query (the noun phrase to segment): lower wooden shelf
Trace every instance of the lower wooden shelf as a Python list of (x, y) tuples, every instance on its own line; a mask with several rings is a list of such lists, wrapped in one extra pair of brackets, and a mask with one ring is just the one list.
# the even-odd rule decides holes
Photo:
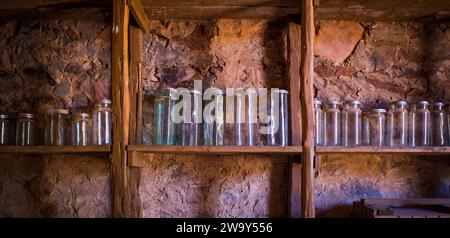
[(438, 147), (439, 146), (431, 147), (382, 147), (360, 146), (356, 147), (334, 146), (319, 146), (315, 148), (317, 154), (352, 154), (350, 153), (359, 154), (395, 154), (430, 155), (450, 155), (450, 146), (446, 146)]
[(127, 150), (132, 151), (146, 153), (156, 153), (160, 154), (164, 153), (169, 154), (271, 154), (275, 155), (280, 154), (302, 154), (302, 146), (164, 146), (142, 145), (128, 145)]
[(103, 153), (110, 153), (112, 147), (108, 146), (0, 146), (0, 154), (82, 154)]

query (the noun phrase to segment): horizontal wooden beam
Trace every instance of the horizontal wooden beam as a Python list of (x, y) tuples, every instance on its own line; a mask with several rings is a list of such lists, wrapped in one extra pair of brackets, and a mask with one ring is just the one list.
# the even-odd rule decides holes
[(91, 153), (104, 153), (109, 154), (111, 150), (111, 146), (0, 146), (0, 154), (70, 154)]
[(189, 20), (204, 19), (233, 18), (256, 18), (269, 19), (290, 18), (291, 16), (300, 14), (300, 8), (265, 7), (233, 6), (156, 6), (152, 7), (146, 7), (145, 9), (150, 19), (185, 19)]
[(316, 147), (316, 154), (406, 154), (429, 155), (450, 155), (450, 146), (440, 147), (377, 147), (365, 146), (355, 147), (333, 146), (325, 146), (321, 147)]
[(287, 146), (283, 147), (279, 146), (157, 146), (135, 145), (128, 145), (127, 150), (132, 151), (147, 153), (170, 154), (242, 154), (240, 155), (257, 154), (284, 155), (301, 154), (302, 150), (301, 146)]

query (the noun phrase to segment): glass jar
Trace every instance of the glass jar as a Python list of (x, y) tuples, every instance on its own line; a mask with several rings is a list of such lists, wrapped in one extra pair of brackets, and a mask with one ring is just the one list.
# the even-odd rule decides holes
[(341, 123), (340, 121), (341, 117), (340, 106), (341, 104), (338, 100), (334, 100), (329, 102), (326, 106), (324, 113), (325, 120), (324, 121), (324, 134), (325, 132), (324, 140), (324, 144), (328, 146), (336, 146), (340, 145), (341, 141), (341, 135), (340, 131)]
[(187, 122), (183, 121), (180, 126), (181, 126), (180, 140), (180, 144), (186, 146), (194, 146), (201, 145), (201, 130), (200, 123), (202, 115), (201, 98), (201, 92), (197, 90), (190, 90), (191, 98), (191, 102), (189, 106), (185, 103), (184, 108), (188, 108), (190, 106), (191, 114), (191, 121)]
[(360, 108), (361, 104), (359, 101), (355, 100), (347, 103), (342, 111), (342, 119), (341, 117), (342, 124), (341, 128), (342, 132), (342, 146), (360, 146), (362, 143), (362, 112)]
[(0, 145), (8, 145), (9, 143), (9, 119), (7, 115), (1, 114), (0, 115)]
[(51, 145), (60, 146), (65, 145), (66, 134), (65, 132), (66, 126), (66, 122), (68, 111), (64, 109), (50, 109), (46, 111), (45, 121), (46, 125), (45, 126), (45, 145)]
[(446, 113), (444, 109), (444, 103), (440, 102), (436, 102), (434, 105), (432, 113), (432, 133), (431, 131), (432, 137), (432, 145), (437, 146), (444, 146), (447, 144), (448, 134), (447, 136), (448, 131), (446, 123), (447, 125)]
[[(223, 106), (224, 98), (224, 91), (220, 89), (216, 88), (208, 88), (204, 93), (205, 108), (204, 113), (204, 121), (203, 127), (204, 131), (204, 145), (210, 146), (217, 145), (224, 145), (224, 104)], [(210, 114), (213, 117), (209, 117)]]
[(323, 128), (324, 114), (321, 108), (322, 102), (318, 99), (317, 98), (314, 100), (315, 118), (315, 141), (316, 145), (322, 145), (324, 144), (324, 140), (323, 136), (324, 136)]
[(364, 116), (364, 139), (363, 144), (369, 146), (375, 146), (380, 147), (385, 145), (385, 133), (386, 109), (373, 109)]
[(72, 145), (77, 146), (87, 146), (91, 144), (91, 140), (92, 136), (91, 133), (92, 123), (88, 113), (78, 113), (73, 116), (72, 121)]
[(158, 145), (176, 145), (176, 126), (171, 115), (177, 99), (175, 98), (176, 90), (172, 88), (161, 88), (156, 91), (155, 98), (154, 107), (154, 111), (153, 144)]
[(23, 146), (27, 146), (34, 145), (34, 134), (35, 126), (34, 115), (30, 113), (19, 113), (17, 122), (16, 131), (16, 145)]
[(253, 88), (249, 88), (244, 91), (243, 89), (236, 91), (236, 110), (235, 137), (236, 145), (241, 146), (254, 146), (258, 144), (259, 135), (257, 121), (257, 91)]
[(410, 142), (411, 146), (431, 146), (431, 114), (428, 108), (430, 103), (427, 101), (422, 101), (415, 105), (414, 105), (410, 113), (410, 137), (411, 141)]
[(111, 145), (112, 137), (111, 139), (112, 119), (111, 100), (107, 99), (102, 99), (96, 106), (93, 115), (93, 145)]
[(271, 90), (269, 109), (271, 133), (267, 135), (268, 140), (266, 145), (288, 146), (288, 132), (289, 134), (288, 127), (288, 90), (277, 89), (275, 88)]
[(408, 138), (408, 133), (409, 115), (408, 108), (409, 104), (406, 101), (402, 100), (395, 103), (396, 104), (392, 104), (387, 116), (387, 146), (397, 146), (404, 147), (409, 145)]

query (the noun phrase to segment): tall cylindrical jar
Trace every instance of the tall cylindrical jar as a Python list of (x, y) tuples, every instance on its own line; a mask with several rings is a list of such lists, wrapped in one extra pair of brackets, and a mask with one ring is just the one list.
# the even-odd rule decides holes
[(92, 133), (91, 132), (92, 127), (92, 123), (88, 113), (78, 113), (73, 116), (72, 121), (72, 145), (77, 146), (87, 146), (91, 144)]
[(34, 134), (35, 126), (34, 115), (30, 113), (20, 113), (18, 116), (17, 124), (16, 129), (16, 145), (23, 146), (27, 146), (34, 145)]
[(405, 100), (401, 100), (393, 104), (392, 104), (387, 116), (387, 146), (397, 146), (404, 147), (409, 145), (408, 137), (409, 123), (409, 119), (408, 104)]
[(270, 122), (269, 124), (271, 129), (271, 133), (267, 137), (267, 145), (288, 146), (289, 142), (288, 141), (289, 134), (288, 123), (288, 91), (280, 89), (271, 89), (269, 108)]
[(419, 103), (414, 105), (410, 113), (410, 146), (431, 146), (431, 114), (429, 108), (429, 101), (420, 101)]
[(375, 146), (380, 147), (385, 145), (385, 133), (386, 109), (374, 109), (364, 115), (363, 144), (369, 146)]
[(360, 108), (361, 104), (359, 101), (355, 100), (347, 103), (342, 111), (342, 119), (341, 117), (342, 124), (341, 128), (342, 132), (342, 146), (360, 146), (362, 143), (362, 112)]
[(447, 132), (448, 134), (447, 122), (446, 113), (444, 107), (444, 103), (440, 102), (436, 102), (434, 105), (432, 113), (432, 145), (435, 146), (446, 146), (448, 137)]
[(176, 95), (176, 90), (172, 88), (161, 88), (157, 90), (155, 95), (154, 110), (153, 144), (158, 145), (176, 145), (176, 126), (171, 115), (175, 105), (176, 100), (175, 93)]
[(0, 146), (8, 145), (9, 143), (9, 118), (7, 115), (1, 114), (0, 115)]
[(207, 115), (204, 114), (204, 129), (204, 145), (210, 146), (219, 145), (224, 145), (224, 91), (220, 89), (216, 88), (208, 88), (204, 93), (204, 98), (205, 108), (204, 113), (206, 112)]
[(235, 139), (236, 145), (241, 146), (254, 146), (258, 144), (259, 134), (258, 130), (257, 117), (257, 91), (253, 88), (249, 88), (245, 90), (236, 90), (236, 108), (235, 113), (236, 117), (235, 130)]
[[(202, 116), (201, 97), (201, 92), (197, 90), (190, 90), (191, 99), (190, 108), (191, 122), (182, 121), (181, 126), (180, 145), (191, 146), (197, 146), (202, 144), (201, 139), (201, 125), (200, 120)], [(185, 103), (184, 108), (186, 108), (189, 106)]]
[(315, 118), (315, 141), (316, 145), (324, 145), (324, 132), (323, 128), (324, 120), (324, 114), (321, 108), (322, 102), (318, 99), (317, 98), (314, 100)]
[(333, 100), (328, 103), (325, 108), (324, 115), (325, 118), (324, 123), (324, 129), (325, 137), (324, 144), (328, 146), (337, 146), (341, 144), (341, 133), (340, 129), (341, 125), (341, 114), (340, 107), (341, 103), (337, 100)]
[(64, 109), (50, 109), (46, 111), (45, 122), (45, 145), (61, 146), (66, 144), (66, 122), (68, 114), (68, 111)]
[(111, 145), (112, 138), (111, 135), (112, 123), (112, 119), (111, 100), (107, 99), (103, 99), (97, 104), (93, 114), (93, 145)]

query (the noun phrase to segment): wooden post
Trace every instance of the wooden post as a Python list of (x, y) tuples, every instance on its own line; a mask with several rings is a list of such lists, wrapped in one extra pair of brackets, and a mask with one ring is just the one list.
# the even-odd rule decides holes
[[(289, 64), (290, 109), (291, 141), (292, 145), (296, 146), (300, 146), (302, 142), (302, 132), (300, 92), (300, 59), (301, 55), (300, 34), (300, 25), (293, 22), (289, 22), (288, 29), (288, 42)], [(301, 164), (297, 162), (296, 158), (291, 158), (289, 161), (289, 182), (290, 184), (288, 194), (288, 217), (297, 217), (300, 212), (301, 176)]]
[(315, 193), (314, 188), (314, 148), (314, 132), (315, 124), (314, 126), (313, 87), (314, 53), (314, 35), (315, 37), (313, 0), (302, 0), (301, 25), (301, 68), (300, 72), (301, 80), (301, 103), (302, 113), (303, 149), (302, 172), (302, 178), (301, 187), (302, 191), (301, 208), (301, 216), (307, 218), (315, 218), (315, 204), (314, 197)]
[[(130, 26), (130, 70), (130, 116), (130, 133), (129, 144), (140, 144), (142, 136), (141, 126), (138, 125), (142, 123), (141, 107), (142, 109), (142, 67), (141, 67), (143, 60), (143, 34), (141, 29), (134, 26)], [(140, 196), (139, 195), (139, 189), (141, 178), (142, 168), (134, 163), (139, 155), (135, 152), (129, 152), (128, 171), (129, 178), (128, 176), (129, 185), (127, 197), (128, 197), (130, 204), (130, 210), (128, 216), (138, 218), (142, 216)]]
[(127, 185), (127, 159), (126, 146), (128, 143), (129, 119), (129, 107), (128, 70), (128, 39), (129, 17), (129, 11), (126, 0), (114, 0), (113, 9), (112, 60), (112, 98), (113, 120), (113, 134), (112, 157), (112, 177), (113, 183), (112, 187), (113, 193), (113, 217), (125, 217), (129, 209), (127, 206), (128, 202), (126, 197)]

